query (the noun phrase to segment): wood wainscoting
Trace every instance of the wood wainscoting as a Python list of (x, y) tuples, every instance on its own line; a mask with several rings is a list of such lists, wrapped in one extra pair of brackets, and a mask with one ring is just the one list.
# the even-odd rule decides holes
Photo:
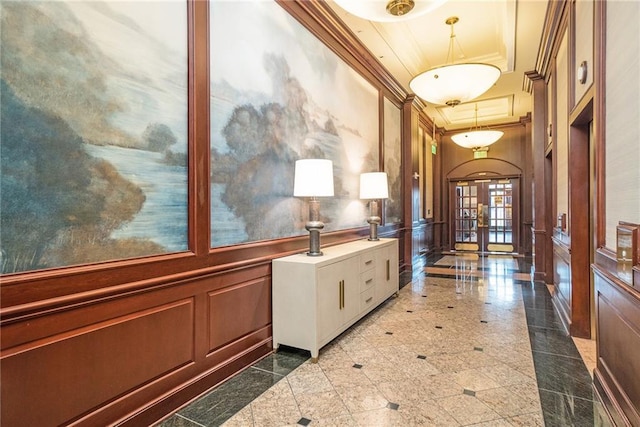
[(594, 375), (595, 387), (616, 425), (640, 426), (640, 292), (624, 284), (601, 263), (593, 266), (595, 283), (597, 320), (597, 363)]
[(30, 425), (34, 426), (77, 425), (146, 425), (163, 417), (168, 411), (190, 400), (271, 351), (271, 262), (261, 264), (222, 273), (205, 273), (187, 280), (172, 281), (169, 277), (164, 285), (136, 293), (64, 307), (11, 321), (2, 327), (1, 425), (8, 426)]
[(569, 246), (560, 239), (553, 237), (553, 283), (554, 287), (553, 298), (553, 302), (556, 309), (567, 332), (571, 331), (572, 313), (572, 295), (571, 260), (571, 255)]

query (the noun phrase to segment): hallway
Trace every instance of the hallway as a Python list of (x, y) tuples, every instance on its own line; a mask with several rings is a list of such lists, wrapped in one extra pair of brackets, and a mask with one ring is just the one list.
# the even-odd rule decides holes
[[(565, 334), (553, 310), (549, 293), (544, 284), (530, 283), (530, 264), (523, 259), (506, 256), (446, 255), (430, 261), (423, 274), (405, 282), (397, 298), (391, 298), (364, 319), (321, 350), (318, 364), (311, 363), (308, 353), (286, 348), (263, 359), (168, 418), (159, 426), (293, 426), (297, 425), (348, 426), (608, 426), (592, 393), (590, 374), (572, 339)], [(588, 353), (592, 343), (584, 340), (579, 346), (587, 349), (583, 357), (590, 365), (594, 356)]]

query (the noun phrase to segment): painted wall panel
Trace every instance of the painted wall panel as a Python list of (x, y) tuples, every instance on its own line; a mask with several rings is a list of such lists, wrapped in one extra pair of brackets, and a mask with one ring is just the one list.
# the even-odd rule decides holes
[(606, 174), (605, 189), (606, 207), (605, 211), (606, 231), (606, 247), (616, 251), (616, 227), (619, 220), (634, 223), (640, 223), (640, 161), (640, 121), (638, 117), (640, 105), (640, 40), (637, 27), (640, 20), (640, 1), (608, 1), (606, 15), (606, 90), (605, 103), (606, 121), (605, 166)]

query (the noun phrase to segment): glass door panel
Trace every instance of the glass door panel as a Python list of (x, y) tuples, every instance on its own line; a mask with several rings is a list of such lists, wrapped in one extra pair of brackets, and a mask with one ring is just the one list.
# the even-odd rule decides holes
[(514, 183), (515, 179), (492, 180), (491, 179), (452, 183), (454, 198), (452, 217), (454, 248), (458, 250), (498, 252), (514, 252)]
[(472, 183), (461, 182), (456, 184), (455, 191), (456, 197), (454, 213), (455, 241), (455, 245), (456, 249), (465, 250), (478, 250), (477, 218), (478, 208), (478, 187)]
[(512, 230), (513, 232), (512, 215), (512, 190), (511, 183), (489, 183), (489, 228), (488, 243), (513, 243)]

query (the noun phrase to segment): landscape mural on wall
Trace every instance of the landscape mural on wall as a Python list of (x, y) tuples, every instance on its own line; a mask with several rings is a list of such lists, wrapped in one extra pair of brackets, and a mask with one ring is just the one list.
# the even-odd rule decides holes
[(0, 4), (1, 82), (1, 107), (0, 248), (2, 273), (10, 273), (187, 250), (187, 31), (186, 2), (52, 1), (4, 1)]
[(384, 201), (385, 205), (385, 214), (383, 219), (385, 224), (392, 224), (402, 222), (401, 181), (401, 110), (386, 98), (384, 98), (383, 112), (384, 122), (383, 138), (384, 154), (384, 169), (388, 176), (389, 192), (389, 198)]
[(378, 91), (275, 2), (248, 1), (244, 2), (214, 2), (210, 4), (211, 138), (211, 247), (306, 234), (304, 226), (309, 214), (304, 201), (293, 197), (293, 177), (295, 160), (307, 158), (325, 158), (333, 161), (335, 197), (321, 199), (321, 217), (327, 231), (366, 226), (367, 211), (359, 196), (359, 175), (363, 172), (377, 171), (379, 162)]

